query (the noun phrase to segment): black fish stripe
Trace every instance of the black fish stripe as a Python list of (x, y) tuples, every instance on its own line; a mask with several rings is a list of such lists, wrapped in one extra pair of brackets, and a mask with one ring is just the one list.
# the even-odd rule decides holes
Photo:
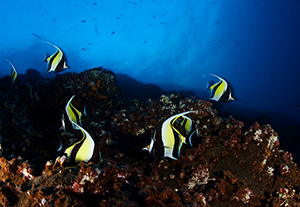
[(12, 80), (13, 78), (13, 83), (16, 79), (17, 73), (15, 70), (12, 70), (11, 75)]
[(59, 62), (59, 63), (55, 69), (55, 73), (60, 72), (64, 70), (64, 64), (66, 60), (64, 54), (63, 56)]
[(219, 100), (219, 101), (224, 102), (229, 102), (230, 94), (231, 90), (232, 89), (228, 86), (226, 90), (222, 95)]
[(156, 133), (154, 138), (155, 138), (151, 152), (152, 154), (153, 155), (157, 157), (162, 156), (164, 156), (164, 148), (162, 140), (162, 138), (161, 127)]
[(97, 162), (99, 159), (100, 158), (99, 149), (96, 143), (95, 144), (92, 157), (90, 158), (89, 163), (91, 161), (95, 163), (97, 163)]
[[(177, 121), (173, 123), (174, 120), (175, 118), (170, 122), (174, 124), (173, 125), (173, 126), (182, 136), (186, 137), (187, 135), (185, 131), (185, 127), (187, 120), (187, 119), (183, 117), (181, 118), (184, 118), (184, 121), (180, 122), (179, 119), (177, 123)], [(183, 123), (183, 124), (180, 123), (184, 122)]]
[(75, 160), (76, 156), (85, 140), (86, 140), (86, 135), (83, 133), (84, 136), (81, 142), (75, 145), (73, 149), (72, 150), (71, 155), (70, 153), (70, 157), (69, 159), (71, 164), (75, 164)]
[(174, 136), (174, 141), (175, 141), (173, 149), (173, 154), (172, 152), (173, 157), (178, 158), (179, 158), (179, 147), (181, 142), (181, 138), (179, 134), (173, 129), (172, 128)]
[(189, 138), (191, 145), (190, 147), (194, 147), (193, 146), (191, 141), (193, 137), (198, 137), (197, 130), (196, 129), (196, 125), (194, 121), (192, 123), (191, 133), (189, 137)]
[(187, 120), (189, 119), (185, 118), (182, 125), (183, 127), (183, 134), (181, 134), (185, 137), (189, 136), (188, 135), (185, 130), (185, 129), (187, 122)]

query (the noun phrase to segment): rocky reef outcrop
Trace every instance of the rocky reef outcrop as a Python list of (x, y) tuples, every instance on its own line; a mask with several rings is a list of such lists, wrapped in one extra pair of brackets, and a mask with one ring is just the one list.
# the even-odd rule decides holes
[[(292, 154), (280, 149), (280, 138), (270, 125), (261, 125), (256, 122), (249, 128), (245, 128), (243, 123), (232, 117), (226, 119), (218, 117), (217, 111), (211, 108), (211, 103), (194, 97), (183, 98), (180, 94), (162, 95), (157, 99), (150, 99), (143, 101), (136, 99), (126, 100), (119, 97), (119, 90), (115, 83), (114, 74), (101, 68), (84, 71), (86, 72), (60, 75), (52, 80), (43, 80), (32, 86), (38, 98), (38, 103), (34, 102), (25, 85), (20, 85), (15, 92), (3, 86), (0, 92), (0, 138), (1, 146), (0, 169), (0, 203), (4, 206), (246, 206), (300, 206), (300, 179), (298, 165), (294, 163)], [(187, 115), (195, 121), (199, 136), (193, 139), (193, 149), (183, 145), (179, 160), (166, 160), (159, 157), (153, 157), (147, 152), (141, 149), (148, 144), (155, 131), (165, 119), (175, 114), (191, 110), (197, 112)], [(82, 118), (82, 125), (94, 139), (101, 152), (101, 160), (97, 163), (81, 163), (76, 166), (71, 166), (66, 157), (56, 152), (61, 141), (69, 145), (78, 141), (78, 132), (69, 132), (59, 131), (62, 113), (67, 102), (75, 94), (73, 104), (78, 110), (87, 112)]]

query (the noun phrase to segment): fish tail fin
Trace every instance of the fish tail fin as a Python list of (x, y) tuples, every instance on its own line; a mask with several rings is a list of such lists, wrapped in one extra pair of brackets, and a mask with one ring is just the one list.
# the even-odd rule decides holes
[(146, 147), (142, 148), (143, 152), (144, 150), (149, 151), (150, 145), (149, 145)]
[(63, 68), (66, 69), (70, 68), (69, 67), (68, 64), (67, 66), (65, 61)]

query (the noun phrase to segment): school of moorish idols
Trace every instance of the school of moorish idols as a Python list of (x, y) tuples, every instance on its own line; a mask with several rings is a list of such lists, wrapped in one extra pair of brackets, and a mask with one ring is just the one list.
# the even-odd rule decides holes
[[(183, 143), (192, 146), (192, 141), (191, 143), (192, 136), (198, 136), (198, 133), (196, 129), (195, 124), (189, 117), (185, 116), (185, 114), (194, 113), (197, 111), (189, 111), (174, 115), (163, 122), (162, 126), (154, 134), (149, 145), (142, 149), (148, 151), (152, 155), (164, 158), (166, 157), (177, 160), (180, 155), (180, 151)], [(71, 125), (71, 130), (80, 130), (83, 136), (81, 140), (68, 147), (61, 145), (57, 151), (64, 152), (71, 164), (77, 164), (82, 161), (87, 162), (91, 161), (96, 162), (101, 159), (101, 153), (98, 149), (89, 133), (81, 126), (82, 113), (73, 106), (71, 102), (75, 95), (73, 95), (67, 104), (61, 119), (62, 125), (61, 129), (66, 131), (67, 125)], [(47, 54), (44, 61), (47, 62), (47, 72), (54, 72), (56, 73), (61, 72), (68, 68), (65, 54), (57, 45), (45, 40), (36, 34), (32, 34), (43, 42), (47, 43), (55, 48), (56, 52), (50, 56)], [(211, 82), (207, 84), (207, 89), (211, 90), (211, 94), (210, 99), (215, 101), (228, 102), (234, 100), (232, 96), (232, 90), (227, 81), (219, 76), (213, 74), (209, 74), (219, 79), (218, 83)], [(18, 73), (14, 65), (10, 61), (6, 59), (12, 68), (11, 73), (13, 91), (17, 89), (16, 88), (19, 84), (17, 80)], [(32, 88), (30, 84), (27, 83), (31, 99), (37, 106), (38, 102), (38, 97)], [(85, 107), (83, 111), (87, 111)]]
[[(283, 151), (279, 148), (278, 134), (268, 125), (261, 126), (256, 122), (249, 128), (245, 128), (243, 123), (231, 117), (227, 119), (218, 117), (216, 110), (211, 108), (211, 103), (194, 97), (185, 98), (177, 94), (162, 95), (156, 99), (141, 101), (135, 99), (127, 100), (118, 96), (119, 90), (115, 83), (114, 74), (101, 68), (97, 68), (80, 73), (58, 75), (54, 80), (43, 80), (31, 86), (39, 98), (38, 102), (32, 100), (27, 85), (20, 84), (15, 91), (1, 84), (0, 90), (1, 118), (0, 133), (1, 137), (0, 180), (0, 201), (3, 206), (245, 206), (294, 206), (299, 204), (300, 194), (299, 170), (291, 153)], [(81, 161), (77, 164), (72, 152), (81, 140), (92, 138), (100, 153), (96, 162)], [(168, 133), (175, 134), (181, 142), (180, 150), (169, 158), (165, 152), (150, 150), (160, 146), (153, 143)], [(61, 146), (65, 146), (70, 152), (67, 156), (57, 150)], [(171, 128), (164, 129), (164, 123), (169, 123)], [(62, 119), (66, 123), (62, 127)], [(77, 118), (77, 123), (71, 118)]]
[[(291, 153), (280, 150), (278, 135), (269, 125), (261, 126), (256, 122), (247, 130), (243, 123), (231, 117), (227, 119), (218, 117), (217, 112), (211, 108), (211, 103), (194, 97), (183, 98), (180, 94), (169, 94), (142, 102), (137, 99), (127, 100), (120, 97), (114, 74), (102, 68), (97, 68), (79, 73), (58, 75), (52, 80), (45, 79), (34, 84), (20, 83), (17, 78), (17, 71), (11, 61), (7, 60), (11, 66), (12, 89), (4, 83), (0, 85), (1, 112), (0, 133), (1, 150), (0, 167), (0, 203), (4, 206), (245, 206), (296, 206), (300, 204), (299, 171)], [(231, 88), (226, 80), (213, 74), (209, 74), (219, 79), (217, 83), (209, 83), (207, 89), (211, 90), (210, 100), (224, 102), (234, 100)], [(67, 68), (66, 57), (59, 47), (36, 36), (43, 41), (55, 47), (57, 51), (46, 59), (48, 72), (60, 72)]]

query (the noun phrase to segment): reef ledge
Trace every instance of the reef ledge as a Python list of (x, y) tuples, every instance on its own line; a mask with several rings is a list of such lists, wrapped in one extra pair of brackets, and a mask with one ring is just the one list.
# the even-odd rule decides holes
[[(194, 97), (183, 98), (180, 94), (162, 95), (158, 98), (141, 101), (137, 99), (126, 100), (119, 97), (119, 89), (115, 83), (115, 77), (113, 73), (102, 68), (97, 68), (78, 73), (70, 73), (56, 76), (54, 80), (43, 80), (32, 85), (39, 99), (38, 104), (32, 101), (25, 85), (20, 85), (14, 92), (4, 87), (0, 91), (0, 145), (0, 205), (6, 206), (170, 206), (246, 206), (300, 206), (300, 179), (298, 165), (294, 163), (292, 154), (280, 149), (280, 138), (270, 125), (261, 125), (256, 122), (249, 128), (245, 128), (243, 123), (232, 117), (226, 119), (218, 117), (217, 111), (211, 108), (211, 103)], [(175, 114), (191, 110), (197, 111), (188, 116), (195, 121), (199, 134), (193, 141), (193, 148), (183, 146), (179, 160), (167, 160), (157, 157), (152, 157), (149, 153), (142, 150), (149, 142), (158, 126), (167, 118)], [(82, 112), (86, 108), (86, 114), (82, 119), (82, 124), (95, 140), (101, 152), (102, 158), (98, 163), (81, 163), (76, 166), (70, 166), (65, 156), (58, 155), (56, 151), (61, 141), (70, 144), (76, 142), (76, 132), (59, 131), (61, 123), (61, 115), (67, 102), (75, 94), (73, 105)]]

